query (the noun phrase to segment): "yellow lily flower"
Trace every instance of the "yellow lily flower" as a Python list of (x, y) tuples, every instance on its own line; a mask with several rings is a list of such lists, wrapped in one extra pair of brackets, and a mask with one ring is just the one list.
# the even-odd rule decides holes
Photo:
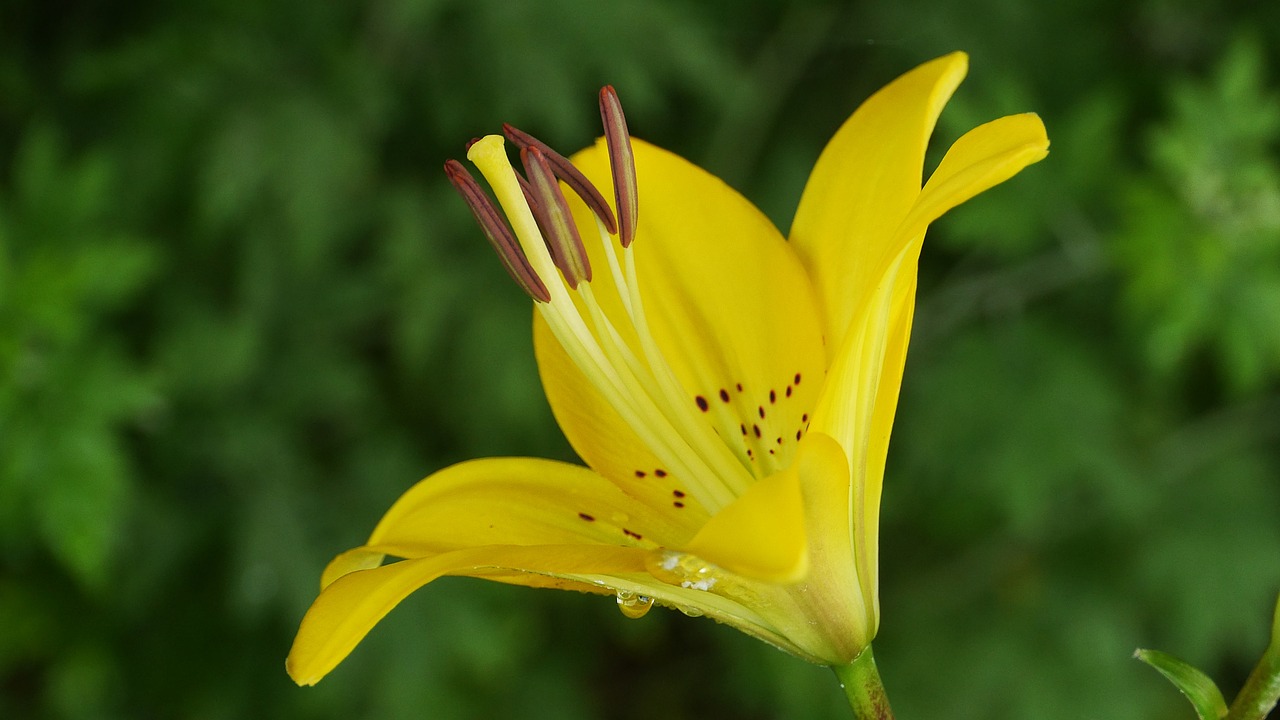
[[(746, 200), (718, 179), (673, 154), (629, 137), (612, 89), (601, 92), (606, 137), (567, 161), (512, 127), (506, 133), (522, 150), (527, 179), (513, 170), (501, 135), (482, 138), (467, 153), (487, 180), (512, 229), (459, 163), (446, 166), (514, 278), (535, 299), (534, 338), (541, 379), (556, 419), (587, 467), (541, 459), (501, 458), (467, 461), (432, 474), (399, 498), (365, 544), (338, 556), (323, 573), (321, 593), (303, 620), (286, 665), (296, 683), (312, 685), (333, 669), (374, 625), (408, 594), (442, 575), (462, 575), (533, 587), (567, 589), (611, 595), (627, 615), (639, 616), (654, 603), (719, 620), (816, 664), (847, 665), (869, 645), (878, 627), (878, 513), (885, 460), (913, 314), (918, 256), (926, 227), (941, 214), (1046, 156), (1048, 140), (1037, 115), (1008, 116), (980, 126), (957, 140), (922, 189), (923, 156), (937, 116), (967, 71), (967, 56), (958, 52), (919, 66), (876, 93), (846, 121), (821, 155), (803, 193), (789, 240)], [(594, 188), (613, 189), (613, 209)]]

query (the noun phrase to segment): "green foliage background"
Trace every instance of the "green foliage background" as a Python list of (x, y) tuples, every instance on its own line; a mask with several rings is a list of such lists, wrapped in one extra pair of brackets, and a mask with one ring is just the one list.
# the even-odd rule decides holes
[(282, 660), (327, 559), (361, 540), (397, 495), (424, 474), (466, 457), (521, 454), (571, 458), (542, 398), (530, 347), (528, 302), (508, 281), (439, 169), (469, 138), (511, 121), (568, 150), (598, 134), (593, 92), (606, 81), (620, 88), (634, 132), (700, 162), (757, 201), (785, 230), (811, 164), (835, 127), (869, 92), (918, 63), (956, 48), (972, 53), (972, 74), (942, 118), (938, 150), (974, 124), (1011, 112), (1039, 111), (1054, 143), (1049, 159), (935, 225), (924, 254), (919, 308), (884, 502), (881, 667), (901, 718), (1191, 718), (1191, 708), (1151, 670), (1129, 659), (1136, 645), (1164, 648), (1205, 668), (1232, 694), (1263, 647), (1280, 567), (1280, 4), (1193, 0), (898, 2), (382, 0), (365, 4), (196, 0), (191, 3), (17, 0), (0, 7), (0, 718), (836, 718), (848, 716), (831, 675), (712, 623), (664, 611), (627, 621), (603, 599), (445, 579), (398, 608), (336, 673), (312, 690), (292, 686)]

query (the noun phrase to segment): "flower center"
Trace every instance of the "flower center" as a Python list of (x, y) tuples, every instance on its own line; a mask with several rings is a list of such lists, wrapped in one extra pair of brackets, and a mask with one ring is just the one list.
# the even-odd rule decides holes
[[(533, 137), (506, 125), (506, 134), (519, 148), (525, 172), (523, 178), (511, 165), (502, 136), (491, 135), (471, 143), (467, 156), (487, 179), (511, 228), (460, 163), (449, 161), (445, 171), (462, 194), (513, 278), (535, 301), (535, 305), (574, 364), (665, 467), (712, 514), (731, 503), (753, 482), (758, 468), (730, 448), (706, 415), (710, 400), (683, 387), (654, 337), (640, 291), (632, 245), (638, 221), (636, 175), (630, 140), (616, 93), (608, 86), (601, 91), (601, 110), (612, 171), (617, 221), (602, 195), (570, 162)], [(560, 187), (561, 181), (579, 196), (594, 214), (594, 241), (600, 241), (620, 313), (608, 314), (592, 289), (593, 272), (580, 232)], [(739, 423), (724, 426), (737, 434)]]

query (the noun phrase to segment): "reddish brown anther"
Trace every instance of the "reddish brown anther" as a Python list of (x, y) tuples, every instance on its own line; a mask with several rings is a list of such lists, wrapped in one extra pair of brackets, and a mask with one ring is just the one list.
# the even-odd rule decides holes
[(638, 195), (636, 171), (629, 133), (618, 95), (611, 85), (600, 89), (600, 108), (610, 160), (618, 218), (620, 244), (627, 248), (634, 238), (638, 217)]
[(504, 135), (521, 149), (536, 148), (542, 153), (555, 175), (573, 190), (602, 222), (609, 233), (617, 233), (617, 224), (612, 211), (600, 191), (566, 158), (541, 141), (509, 124), (503, 124)]
[(580, 282), (592, 280), (591, 267), (570, 209), (559, 186), (559, 181), (543, 152), (537, 147), (530, 146), (521, 149), (521, 157), (527, 175), (531, 193), (539, 210), (539, 218), (553, 262), (561, 271), (570, 287), (576, 289)]
[(447, 176), (459, 192), (514, 281), (535, 301), (549, 302), (551, 298), (549, 291), (533, 269), (521, 247), (492, 201), (460, 162), (450, 159), (443, 165)]

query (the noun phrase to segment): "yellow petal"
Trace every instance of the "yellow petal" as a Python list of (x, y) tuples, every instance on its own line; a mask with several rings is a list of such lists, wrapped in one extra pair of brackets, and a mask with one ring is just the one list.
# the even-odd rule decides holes
[(470, 548), (359, 571), (342, 576), (323, 590), (304, 617), (286, 663), (287, 672), (300, 685), (314, 685), (345, 658), (380, 619), (413, 591), (444, 575), (467, 575), (482, 576), (487, 572), (517, 571), (544, 574), (594, 573), (619, 574), (643, 572), (645, 551), (639, 549), (586, 545), (550, 545), (546, 546), (497, 546)]
[[(315, 683), (341, 661), (380, 618), (412, 591), (443, 575), (463, 575), (534, 587), (609, 593), (622, 590), (657, 599), (660, 603), (704, 614), (801, 655), (809, 651), (790, 642), (775, 620), (757, 613), (750, 604), (759, 594), (725, 596), (662, 582), (645, 572), (645, 560), (663, 546), (682, 547), (694, 531), (684, 526), (680, 512), (660, 513), (648, 508), (587, 468), (544, 460), (502, 458), (470, 461), (440, 471), (417, 484), (396, 502), (376, 528), (368, 544), (337, 556), (324, 573), (323, 590), (303, 622), (288, 663), (290, 674), (301, 684)], [(409, 558), (378, 568), (385, 555)], [(743, 583), (724, 583), (730, 589)]]
[(884, 468), (884, 459), (901, 380), (912, 315), (920, 244), (918, 240), (907, 247), (877, 284), (862, 313), (855, 318), (833, 362), (810, 428), (810, 433), (822, 433), (836, 440), (843, 449), (850, 464), (852, 479), (851, 506), (854, 548), (860, 581), (873, 617), (875, 613), (878, 545), (878, 516)]
[(953, 207), (1003, 181), (1046, 155), (1048, 142), (1042, 123), (1033, 113), (1007, 117), (980, 126), (961, 137), (948, 152), (897, 231), (893, 246), (903, 248), (882, 276), (874, 278), (871, 296), (855, 315), (843, 347), (836, 351), (812, 429), (830, 434), (844, 446), (854, 464), (855, 488), (859, 489), (855, 503), (859, 530), (855, 539), (864, 580), (875, 580), (878, 537), (878, 510), (889, 437), (896, 408), (913, 314), (919, 247), (928, 224)]
[(374, 551), (409, 558), (486, 545), (548, 545), (582, 543), (649, 547), (685, 542), (697, 528), (675, 512), (659, 512), (640, 503), (591, 470), (571, 464), (532, 458), (489, 458), (460, 463), (433, 474), (406, 492), (390, 509), (376, 527), (366, 546)]
[(1044, 158), (1048, 152), (1049, 141), (1040, 118), (1032, 112), (1001, 118), (972, 129), (953, 144), (924, 188), (912, 209), (897, 232), (899, 241), (905, 242), (923, 233), (927, 226), (947, 211), (986, 190), (1009, 179), (1027, 166)]
[[(825, 367), (815, 296), (804, 270), (786, 241), (764, 215), (724, 182), (679, 157), (641, 141), (633, 141), (640, 199), (638, 229), (632, 245), (639, 291), (655, 343), (683, 389), (683, 407), (694, 414), (711, 443), (728, 449), (730, 462), (749, 468), (744, 477), (763, 477), (786, 465), (794, 451), (795, 437), (812, 408)], [(580, 390), (579, 374), (556, 367), (568, 361), (562, 350), (544, 347), (539, 350), (539, 362), (550, 403), (571, 442), (588, 463), (614, 478), (613, 466), (621, 465), (621, 475), (631, 474), (625, 465), (602, 458), (626, 432), (615, 427), (606, 411), (572, 409), (597, 401)], [(588, 243), (595, 276), (590, 286), (616, 326), (629, 325), (601, 244)], [(573, 161), (609, 197), (612, 184), (603, 141), (574, 156)], [(575, 218), (584, 227), (593, 221), (583, 205), (575, 201)]]
[(328, 563), (321, 576), (321, 586), (322, 590), (341, 577), (354, 572), (379, 567), (387, 557), (384, 553), (362, 546), (341, 553)]
[(806, 576), (809, 566), (804, 513), (797, 462), (789, 468), (758, 481), (733, 503), (716, 514), (687, 545), (687, 551), (727, 570), (750, 578), (780, 583), (796, 583)]
[(598, 473), (611, 480), (626, 493), (656, 512), (678, 513), (691, 529), (686, 539), (710, 517), (680, 477), (664, 465), (592, 385), (567, 355), (540, 314), (534, 313), (534, 347), (541, 379), (556, 420), (580, 457)]
[(893, 422), (896, 412), (914, 313), (917, 275), (915, 256), (909, 254), (895, 279), (888, 315), (889, 319), (881, 369), (871, 412), (864, 462), (859, 469), (858, 493), (855, 504), (855, 543), (864, 587), (870, 589), (868, 600), (874, 635), (879, 613), (878, 592), (878, 562), (879, 510), (888, 449)]
[(874, 583), (862, 578), (863, 560), (855, 552), (854, 539), (859, 521), (853, 514), (854, 498), (849, 465), (842, 447), (832, 437), (816, 432), (811, 432), (803, 438), (797, 460), (809, 540), (810, 574), (800, 594), (806, 615), (819, 621), (833, 645), (830, 656), (851, 660), (871, 641), (876, 629), (876, 589)]
[(920, 193), (924, 153), (938, 115), (967, 71), (967, 57), (962, 53), (954, 53), (925, 64), (905, 74), (872, 96), (847, 120), (825, 148), (808, 180), (791, 231), (791, 242), (816, 285), (822, 307), (829, 356), (842, 346), (847, 328), (886, 265), (901, 252), (903, 242), (896, 232)]

